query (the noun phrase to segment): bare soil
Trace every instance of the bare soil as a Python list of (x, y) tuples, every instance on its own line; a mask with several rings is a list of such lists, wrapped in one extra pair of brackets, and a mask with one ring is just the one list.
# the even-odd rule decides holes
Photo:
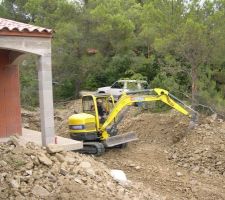
[[(157, 199), (164, 199), (168, 200), (177, 199), (192, 199), (213, 200), (225, 199), (225, 121), (218, 119), (214, 116), (201, 118), (198, 125), (193, 130), (189, 129), (189, 119), (185, 116), (172, 110), (165, 113), (158, 113), (142, 112), (136, 109), (131, 109), (124, 120), (119, 127), (120, 133), (131, 131), (135, 131), (138, 136), (139, 140), (129, 144), (127, 148), (123, 149), (114, 148), (109, 150), (102, 156), (94, 159), (104, 164), (111, 169), (120, 169), (125, 172), (129, 180), (138, 184), (143, 184), (143, 188), (142, 192), (146, 190), (157, 196)], [(67, 131), (67, 118), (76, 110), (80, 112), (81, 101), (74, 101), (64, 105), (57, 109), (55, 116), (57, 132), (60, 135), (68, 136)]]
[(225, 123), (210, 119), (201, 120), (201, 123), (193, 130), (188, 129), (189, 120), (180, 114), (175, 112), (171, 112), (162, 114), (156, 113), (143, 113), (135, 117), (126, 119), (119, 129), (123, 132), (133, 130), (138, 134), (139, 140), (133, 143), (130, 143), (126, 149), (114, 149), (109, 151), (99, 159), (105, 163), (110, 168), (123, 169), (130, 180), (144, 183), (147, 188), (151, 188), (155, 193), (160, 195), (164, 199), (200, 199), (204, 200), (221, 199), (225, 199), (225, 150), (224, 146), (225, 138)]

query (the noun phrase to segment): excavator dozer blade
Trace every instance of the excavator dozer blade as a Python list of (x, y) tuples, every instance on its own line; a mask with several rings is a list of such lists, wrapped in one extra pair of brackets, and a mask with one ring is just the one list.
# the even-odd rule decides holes
[(135, 133), (133, 132), (130, 132), (123, 134), (110, 137), (104, 141), (104, 145), (107, 147), (111, 147), (122, 144), (127, 143), (129, 142), (138, 140), (138, 139)]

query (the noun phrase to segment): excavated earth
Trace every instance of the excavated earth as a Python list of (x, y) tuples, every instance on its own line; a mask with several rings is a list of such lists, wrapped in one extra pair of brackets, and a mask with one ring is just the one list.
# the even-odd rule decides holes
[[(189, 119), (173, 110), (165, 113), (154, 113), (141, 111), (133, 107), (129, 112), (124, 120), (119, 126), (120, 134), (130, 131), (135, 131), (138, 136), (139, 140), (131, 143), (124, 149), (117, 149), (119, 148), (109, 149), (103, 156), (93, 158), (89, 156), (74, 154), (80, 158), (94, 159), (92, 160), (98, 164), (93, 164), (98, 170), (103, 171), (97, 167), (100, 165), (107, 169), (119, 169), (124, 171), (134, 186), (130, 186), (129, 189), (121, 187), (126, 191), (127, 199), (135, 198), (140, 199), (163, 199), (167, 200), (178, 199), (176, 200), (185, 199), (219, 200), (225, 199), (225, 122), (214, 115), (209, 117), (201, 117), (197, 126), (193, 129), (189, 129)], [(68, 136), (67, 131), (67, 117), (71, 115), (75, 110), (79, 113), (81, 104), (80, 101), (75, 101), (68, 104), (62, 105), (56, 109), (55, 120), (58, 134)], [(102, 192), (96, 182), (92, 182), (92, 187), (87, 184), (88, 188), (93, 192), (94, 198), (105, 199), (106, 192), (112, 196), (106, 196), (110, 199), (121, 198), (126, 192), (121, 194), (122, 196), (117, 197), (118, 191), (115, 187), (111, 193), (109, 187)], [(24, 126), (33, 127), (38, 130), (39, 128), (38, 123), (28, 118), (38, 118), (38, 112), (34, 112), (27, 114), (24, 110)], [(68, 191), (68, 189), (64, 189), (65, 185), (63, 184), (63, 191)], [(91, 189), (96, 185), (98, 190)], [(55, 194), (61, 195), (63, 193), (60, 192)], [(102, 185), (106, 184), (105, 181)]]
[(142, 199), (159, 199), (157, 195), (153, 193), (150, 189), (143, 190), (144, 186), (134, 182), (118, 183), (111, 177), (109, 169), (102, 163), (97, 161), (92, 156), (87, 156), (72, 152), (65, 152), (58, 148), (43, 148), (31, 143), (22, 146), (16, 137), (12, 137), (10, 141), (0, 145), (0, 199), (15, 199), (19, 200), (42, 199), (69, 199), (77, 200), (96, 199), (100, 200), (105, 199), (121, 199), (131, 199), (135, 200)]
[(225, 123), (221, 120), (215, 119), (216, 116), (200, 119), (198, 126), (193, 130), (189, 130), (189, 122), (187, 118), (175, 112), (170, 112), (161, 114), (157, 113), (143, 113), (131, 118), (127, 118), (120, 127), (121, 132), (131, 131), (132, 130), (136, 132), (139, 138), (139, 141), (129, 144), (126, 149), (116, 149), (108, 151), (104, 156), (99, 159), (104, 161), (106, 165), (112, 168), (118, 168), (125, 171), (130, 180), (142, 182), (147, 187), (152, 189), (156, 193), (160, 194), (162, 199), (200, 199), (204, 200), (221, 199), (225, 199)]

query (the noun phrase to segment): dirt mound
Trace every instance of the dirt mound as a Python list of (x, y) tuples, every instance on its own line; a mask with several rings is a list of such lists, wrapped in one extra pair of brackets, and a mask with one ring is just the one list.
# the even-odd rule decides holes
[(136, 132), (138, 136), (139, 140), (151, 143), (159, 144), (165, 146), (172, 145), (172, 144), (177, 142), (187, 134), (190, 130), (188, 129), (189, 123), (189, 122), (187, 117), (177, 113), (177, 112), (173, 110), (168, 112), (169, 113), (149, 113), (149, 112), (138, 114), (139, 110), (135, 110), (135, 112), (137, 116), (135, 117), (126, 117), (126, 119), (120, 124), (119, 128), (120, 132), (132, 131), (132, 130)]
[(189, 119), (175, 111), (170, 111), (166, 113), (143, 113), (139, 114), (136, 110), (133, 117), (130, 116), (124, 120), (120, 126), (120, 132), (135, 131), (140, 139), (136, 142), (130, 143), (127, 149), (115, 149), (109, 151), (101, 158), (106, 165), (110, 167), (115, 166), (125, 171), (130, 179), (143, 182), (146, 187), (150, 187), (154, 191), (166, 199), (200, 199), (204, 200), (219, 199), (225, 199), (225, 191), (224, 170), (225, 164), (224, 160), (225, 156), (224, 145), (224, 121), (210, 118), (204, 118), (200, 119), (199, 124), (194, 130), (189, 130)]
[(151, 194), (148, 190), (144, 191), (143, 186), (131, 182), (125, 185), (122, 185), (114, 181), (110, 175), (110, 170), (103, 164), (94, 160), (94, 158), (77, 153), (69, 152), (64, 152), (60, 150), (56, 153), (49, 153), (49, 149), (41, 148), (29, 142), (26, 146), (21, 146), (16, 138), (14, 137), (7, 143), (0, 145), (0, 194), (0, 199), (160, 199), (155, 195)]
[(140, 140), (150, 144), (157, 144), (169, 151), (169, 159), (176, 162), (178, 166), (183, 167), (191, 171), (199, 173), (205, 173), (209, 174), (214, 173), (225, 174), (225, 136), (224, 132), (225, 128), (225, 123), (221, 120), (213, 119), (213, 117), (209, 117), (200, 119), (199, 124), (194, 130), (189, 129), (189, 119), (173, 111), (171, 112), (162, 114), (152, 113), (144, 113), (139, 115), (131, 120), (127, 119), (121, 126), (122, 133), (126, 130), (130, 131), (132, 130), (136, 131)]
[(22, 109), (21, 108), (22, 124), (24, 128), (28, 128), (32, 130), (40, 131), (41, 127), (40, 126), (40, 113), (39, 109), (31, 110), (33, 111)]
[[(68, 132), (68, 117), (75, 113), (77, 113), (81, 112), (81, 107), (82, 109), (81, 102), (82, 104), (81, 99), (80, 99), (72, 101), (58, 103), (55, 105), (54, 114), (55, 130), (56, 134), (62, 136), (69, 137)], [(40, 131), (41, 129), (40, 116), (40, 110), (38, 109), (32, 110), (34, 111), (30, 111), (23, 109), (22, 109), (21, 113), (22, 117), (23, 125), (24, 128), (28, 128), (32, 130)]]
[(180, 166), (197, 173), (203, 173), (208, 174), (217, 173), (221, 175), (225, 175), (225, 136), (224, 132), (225, 128), (225, 124), (217, 121), (209, 124), (201, 124), (193, 131), (183, 140), (173, 146), (170, 153), (170, 159), (173, 160)]

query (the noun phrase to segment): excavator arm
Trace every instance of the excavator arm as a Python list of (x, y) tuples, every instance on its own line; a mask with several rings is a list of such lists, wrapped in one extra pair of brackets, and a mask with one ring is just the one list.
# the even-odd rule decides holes
[[(122, 110), (127, 106), (130, 106), (134, 104), (134, 103), (143, 102), (157, 101), (161, 101), (175, 109), (183, 114), (188, 116), (191, 117), (191, 115), (184, 107), (188, 108), (188, 109), (193, 111), (193, 110), (167, 91), (163, 89), (158, 88), (154, 88), (156, 89), (150, 90), (155, 92), (157, 94), (151, 95), (137, 95), (127, 94), (123, 94), (119, 100), (116, 104), (114, 108), (109, 115), (107, 119), (104, 123), (100, 129), (100, 131), (102, 134), (102, 138), (103, 140), (108, 139), (109, 135), (106, 130), (106, 129), (114, 120), (120, 112)], [(179, 103), (175, 102), (178, 101)]]

